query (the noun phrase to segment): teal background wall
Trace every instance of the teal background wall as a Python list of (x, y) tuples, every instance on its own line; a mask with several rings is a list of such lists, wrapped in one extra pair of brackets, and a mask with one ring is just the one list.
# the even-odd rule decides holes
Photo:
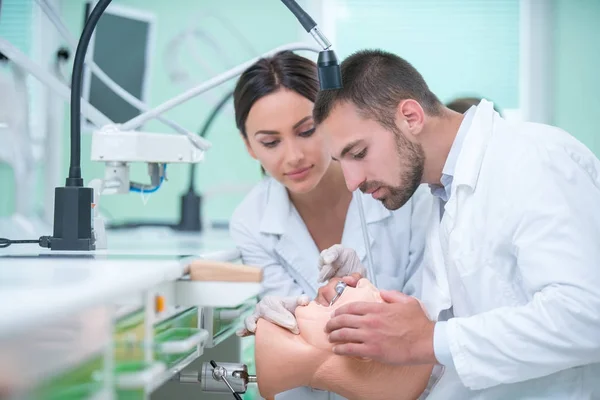
[(570, 132), (594, 151), (596, 155), (600, 155), (600, 130), (598, 126), (598, 115), (600, 108), (600, 0), (554, 0), (556, 8), (555, 21), (555, 28), (554, 80), (555, 84), (554, 103), (555, 117), (554, 124)]
[(24, 34), (25, 28), (31, 25), (32, 21), (32, 8), (33, 0), (3, 0), (0, 12), (0, 36), (10, 41), (15, 46), (21, 50), (27, 52), (30, 50), (31, 39), (29, 35)]
[[(7, 39), (15, 46), (23, 52), (29, 53), (31, 47), (30, 36), (27, 34), (32, 23), (32, 12), (31, 12), (33, 0), (3, 0), (0, 12), (0, 37)], [(13, 194), (14, 192), (15, 183), (12, 171), (8, 166), (0, 162), (0, 216), (8, 215), (12, 213), (15, 207)], [(0, 65), (0, 74), (7, 74), (10, 72), (7, 66)]]
[(519, 0), (347, 0), (339, 3), (346, 4), (346, 13), (338, 17), (335, 44), (342, 58), (361, 48), (380, 48), (398, 54), (414, 65), (424, 77), (433, 92), (444, 102), (458, 96), (469, 95), (483, 96), (495, 102), (502, 108), (518, 108), (519, 82)]
[[(445, 101), (457, 95), (478, 94), (487, 96), (504, 108), (518, 108), (518, 0), (348, 0), (348, 13), (338, 20), (335, 44), (338, 56), (343, 57), (360, 48), (381, 47), (404, 56), (421, 71), (434, 91)], [(547, 0), (555, 3), (554, 61), (554, 124), (567, 130), (580, 139), (596, 153), (600, 155), (600, 139), (596, 133), (596, 114), (600, 107), (600, 23), (600, 0)], [(170, 39), (193, 21), (194, 15), (215, 12), (227, 17), (242, 32), (259, 53), (300, 38), (299, 28), (295, 20), (278, 0), (223, 0), (219, 1), (181, 0), (114, 0), (115, 4), (132, 7), (155, 14), (157, 18), (154, 62), (151, 69), (150, 105), (157, 105), (185, 89), (170, 82), (163, 61), (164, 51)], [(246, 153), (235, 127), (231, 106), (217, 120), (208, 137), (214, 145), (198, 168), (197, 181), (200, 190), (207, 192), (223, 186), (249, 186), (260, 179), (259, 167)], [(179, 196), (186, 191), (189, 167), (170, 164), (167, 183), (145, 203), (137, 194), (102, 197), (102, 210), (117, 220), (150, 218), (175, 221), (178, 214)], [(22, 8), (32, 0), (3, 0), (4, 9), (0, 17), (0, 36), (13, 38), (19, 46), (28, 47), (27, 41), (18, 37), (26, 25), (15, 23), (18, 18), (28, 18)], [(168, 117), (191, 130), (198, 130), (214, 103), (204, 95), (167, 113)], [(227, 49), (231, 63), (238, 63), (249, 59), (248, 49), (243, 47), (214, 20), (209, 19), (203, 23)], [(244, 193), (216, 195), (205, 200), (205, 211), (213, 219), (227, 219)], [(0, 216), (12, 214), (14, 183), (10, 169), (0, 165)], [(62, 0), (63, 17), (73, 33), (81, 32), (84, 0)], [(87, 133), (83, 138), (83, 173), (86, 181), (103, 176), (103, 165), (87, 161), (91, 138)], [(208, 47), (203, 51), (218, 73), (228, 68)], [(147, 182), (146, 165), (133, 165), (132, 176), (135, 180)], [(145, 126), (145, 130), (159, 132), (170, 131), (159, 122), (151, 122)], [(68, 130), (65, 128), (63, 169), (66, 175), (68, 161)], [(198, 70), (194, 77), (200, 81), (209, 77)], [(219, 95), (232, 86), (233, 82), (215, 91)], [(18, 4), (18, 8), (7, 8), (6, 4)], [(68, 110), (65, 114), (65, 127), (68, 127)], [(183, 61), (192, 66), (191, 59)]]
[[(150, 105), (155, 106), (188, 89), (172, 83), (168, 76), (163, 57), (170, 40), (185, 28), (191, 26), (196, 15), (199, 20), (204, 14), (215, 13), (224, 17), (240, 31), (253, 46), (257, 54), (252, 54), (214, 18), (203, 19), (203, 28), (212, 33), (225, 49), (230, 63), (225, 65), (209, 46), (200, 44), (199, 52), (214, 69), (216, 74), (278, 46), (299, 40), (300, 32), (296, 20), (280, 2), (271, 0), (255, 0), (251, 2), (239, 0), (204, 1), (194, 0), (178, 0), (174, 2), (161, 0), (114, 0), (112, 4), (130, 7), (156, 15), (156, 24), (153, 63), (151, 69), (149, 99)], [(235, 126), (232, 107), (228, 107), (219, 115), (207, 137), (214, 145), (206, 154), (204, 162), (198, 166), (196, 177), (198, 188), (202, 191), (211, 191), (224, 187), (247, 186), (258, 181), (261, 177), (259, 165), (248, 156)], [(158, 192), (146, 196), (145, 202), (139, 194), (103, 196), (101, 200), (101, 211), (114, 220), (158, 219), (176, 222), (179, 214), (179, 196), (188, 189), (189, 166), (172, 164), (168, 169), (168, 180)], [(166, 116), (193, 131), (198, 131), (214, 105), (215, 101), (208, 101), (206, 94), (200, 96), (168, 112)], [(204, 209), (211, 219), (219, 220), (228, 219), (233, 210), (243, 197), (245, 193), (225, 193), (204, 199)], [(79, 35), (83, 26), (84, 0), (62, 0), (61, 5), (63, 19), (72, 33)], [(9, 215), (14, 207), (12, 193), (14, 186), (11, 170), (0, 164), (0, 215)], [(85, 182), (104, 176), (104, 165), (89, 161), (91, 134), (84, 132), (82, 139), (82, 171)], [(69, 160), (69, 114), (67, 109), (65, 116), (64, 153), (63, 171), (66, 177)], [(145, 163), (131, 166), (131, 179), (141, 182), (148, 182), (147, 169)], [(171, 132), (170, 128), (154, 121), (146, 124), (143, 130), (151, 132)], [(1, 20), (17, 19), (17, 14), (23, 7), (7, 8)], [(235, 80), (212, 91), (219, 96), (232, 88)], [(190, 73), (199, 82), (212, 77), (199, 70)], [(181, 60), (189, 66), (193, 65), (192, 58), (184, 55)], [(22, 0), (7, 0), (17, 4)], [(27, 33), (21, 28), (20, 34)]]

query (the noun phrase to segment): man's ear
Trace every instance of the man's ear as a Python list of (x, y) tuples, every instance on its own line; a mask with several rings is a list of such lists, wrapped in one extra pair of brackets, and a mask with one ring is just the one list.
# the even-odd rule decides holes
[(407, 99), (401, 101), (398, 105), (396, 115), (396, 123), (399, 127), (401, 131), (409, 133), (416, 136), (422, 131), (425, 121), (425, 112), (418, 102), (412, 99)]
[(248, 137), (243, 137), (246, 149), (249, 154), (252, 158), (256, 160), (257, 158), (254, 151), (251, 146), (247, 138)]

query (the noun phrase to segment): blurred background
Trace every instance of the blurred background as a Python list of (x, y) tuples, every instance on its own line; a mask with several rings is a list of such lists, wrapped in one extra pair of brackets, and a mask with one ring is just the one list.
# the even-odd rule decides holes
[[(298, 2), (313, 16), (341, 59), (362, 48), (382, 48), (406, 58), (422, 73), (434, 92), (445, 102), (464, 96), (484, 97), (492, 101), (506, 118), (545, 122), (567, 130), (600, 155), (600, 141), (596, 125), (596, 113), (600, 108), (600, 0), (306, 0)], [(98, 65), (120, 85), (153, 107), (201, 82), (280, 45), (298, 41), (315, 44), (279, 0), (114, 0), (99, 24), (89, 51)], [(63, 185), (68, 166), (69, 144), (69, 111), (66, 103), (28, 75), (21, 78), (8, 61), (0, 62), (0, 218), (19, 213), (51, 225), (54, 187)], [(221, 110), (206, 137), (214, 144), (196, 170), (195, 186), (202, 195), (204, 222), (226, 223), (234, 208), (253, 185), (261, 179), (260, 167), (247, 154), (235, 126), (231, 101)], [(0, 0), (0, 35), (40, 65), (69, 85), (73, 55), (59, 51), (67, 45), (35, 0)], [(188, 190), (190, 165), (169, 165), (168, 180), (157, 193), (145, 195), (104, 196), (101, 211), (112, 222), (149, 218), (170, 221), (178, 220), (180, 196)], [(166, 116), (192, 131), (198, 131), (221, 98), (233, 89), (234, 79), (168, 112)], [(86, 70), (83, 97), (114, 121), (122, 122), (135, 116), (137, 111), (116, 96)], [(72, 35), (78, 38), (92, 3), (86, 0), (50, 0)], [(85, 182), (104, 176), (104, 165), (89, 160), (92, 125), (84, 124), (82, 143), (82, 169)], [(132, 179), (147, 180), (146, 165), (131, 165)], [(151, 132), (171, 132), (170, 128), (154, 120), (142, 127)], [(17, 132), (2, 128), (3, 118), (22, 128)], [(17, 195), (24, 184), (32, 188)]]

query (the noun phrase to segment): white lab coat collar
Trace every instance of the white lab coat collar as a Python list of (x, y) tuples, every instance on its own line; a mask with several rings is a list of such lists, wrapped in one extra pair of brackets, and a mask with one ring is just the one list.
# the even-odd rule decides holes
[(454, 181), (457, 185), (466, 185), (473, 189), (475, 189), (488, 141), (492, 134), (494, 119), (499, 118), (499, 114), (493, 109), (493, 103), (483, 99), (477, 107), (471, 123), (470, 129), (467, 131), (462, 148), (468, 150), (460, 153), (456, 166)]
[(456, 192), (462, 187), (467, 187), (471, 191), (475, 190), (485, 152), (494, 127), (494, 123), (500, 118), (499, 114), (493, 109), (493, 103), (483, 99), (476, 108), (470, 127), (464, 139), (461, 153), (458, 158), (454, 174), (450, 198), (446, 204), (444, 217), (454, 220), (457, 197)]
[(286, 230), (286, 222), (292, 216), (293, 206), (289, 198), (288, 193), (285, 187), (275, 180), (270, 178), (266, 198), (265, 211), (260, 222), (260, 233), (279, 235), (283, 234)]
[[(265, 212), (260, 223), (260, 233), (280, 235), (284, 234), (289, 228), (288, 219), (292, 217), (295, 211), (285, 186), (273, 179), (271, 179), (268, 189)], [(388, 210), (378, 201), (374, 201), (371, 196), (363, 193), (359, 193), (362, 199), (367, 224), (378, 222), (393, 215), (392, 212)], [(358, 222), (358, 228), (360, 228), (360, 221), (358, 211), (358, 205), (356, 199), (357, 194), (354, 194), (350, 207), (348, 215), (356, 213), (355, 217)]]
[(260, 224), (260, 233), (274, 236), (278, 237), (274, 247), (275, 251), (293, 271), (291, 272), (297, 282), (303, 289), (304, 293), (311, 297), (316, 297), (318, 288), (317, 284), (318, 272), (318, 249), (300, 216), (290, 201), (286, 188), (274, 179), (270, 179), (264, 212)]
[(452, 300), (447, 271), (448, 247), (449, 235), (452, 231), (457, 217), (457, 207), (459, 203), (459, 196), (466, 187), (471, 191), (475, 190), (485, 152), (494, 126), (494, 118), (499, 118), (498, 114), (494, 111), (492, 103), (483, 99), (476, 109), (469, 129), (466, 133), (456, 164), (453, 179), (450, 198), (444, 206), (444, 214), (440, 223), (439, 216), (440, 199), (434, 199), (426, 246), (425, 265), (423, 269), (423, 301), (431, 317), (437, 320), (440, 311), (448, 309), (452, 304)]
[[(318, 288), (317, 282), (318, 274), (318, 261), (319, 251), (303, 221), (290, 200), (286, 188), (280, 183), (272, 179), (269, 184), (264, 214), (260, 222), (260, 232), (264, 234), (277, 235), (279, 239), (274, 249), (306, 282), (300, 285), (313, 287), (315, 296)], [(367, 225), (381, 221), (392, 216), (392, 212), (386, 209), (380, 202), (375, 200), (369, 195), (361, 193), (354, 195), (347, 214), (342, 239), (342, 245), (354, 249), (361, 260), (365, 263), (367, 251), (365, 247), (358, 208), (357, 195), (361, 196)], [(374, 243), (374, 237), (370, 233), (369, 238), (371, 248)]]

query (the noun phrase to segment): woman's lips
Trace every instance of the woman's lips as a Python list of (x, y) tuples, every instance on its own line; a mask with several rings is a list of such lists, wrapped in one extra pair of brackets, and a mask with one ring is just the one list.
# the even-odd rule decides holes
[(310, 167), (299, 168), (284, 174), (288, 177), (293, 180), (299, 180), (304, 179), (312, 167), (313, 166), (308, 166)]

